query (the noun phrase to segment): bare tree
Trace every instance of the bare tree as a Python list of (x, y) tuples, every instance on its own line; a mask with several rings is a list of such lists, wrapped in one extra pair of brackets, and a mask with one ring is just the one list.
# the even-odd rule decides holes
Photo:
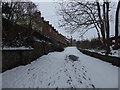
[(109, 8), (110, 10), (109, 6), (109, 2), (107, 0), (103, 2), (103, 6), (98, 0), (96, 0), (96, 2), (93, 1), (89, 2), (81, 2), (74, 0), (72, 2), (68, 2), (68, 3), (63, 2), (61, 5), (60, 14), (63, 18), (63, 19), (60, 24), (63, 27), (68, 30), (72, 33), (76, 31), (78, 31), (82, 32), (81, 36), (82, 35), (87, 31), (92, 28), (96, 28), (98, 35), (99, 40), (100, 38), (100, 33), (102, 38), (102, 39), (104, 47), (104, 48), (107, 52), (105, 53), (110, 53), (109, 38)]
[(30, 2), (25, 5), (27, 5), (26, 9), (27, 11), (26, 16), (29, 18), (27, 18), (29, 21), (29, 28), (32, 29), (32, 19), (34, 18), (35, 14), (34, 14), (37, 10), (36, 5), (34, 3)]
[(82, 35), (87, 31), (92, 28), (96, 28), (98, 35), (98, 36), (100, 40), (100, 35), (99, 28), (100, 28), (97, 18), (98, 13), (97, 15), (96, 11), (97, 13), (97, 8), (92, 6), (96, 6), (96, 3), (92, 2), (85, 2), (71, 1), (73, 2), (65, 3), (60, 3), (61, 7), (59, 14), (60, 12), (60, 14), (63, 18), (64, 19), (60, 21), (60, 25), (61, 27), (65, 27), (65, 29), (72, 33), (76, 32), (74, 31), (78, 31), (82, 32), (81, 35)]
[(115, 25), (115, 45), (114, 49), (118, 49), (119, 48), (118, 43), (118, 35), (119, 37), (118, 33), (119, 27), (120, 20), (119, 22), (120, 17), (119, 19), (120, 11), (120, 0), (118, 2), (118, 3), (117, 7), (116, 12)]
[[(22, 13), (24, 10), (23, 9), (25, 8), (22, 7), (24, 3), (18, 2), (2, 2), (2, 16), (8, 20), (14, 22), (18, 21), (16, 20), (18, 19), (22, 17)], [(20, 16), (21, 14), (21, 17)]]
[(29, 28), (31, 26), (32, 18), (34, 18), (35, 14), (35, 13), (37, 10), (37, 6), (32, 2), (3, 2), (2, 5), (2, 16), (8, 20), (16, 23), (18, 22), (21, 23), (19, 22), (23, 20), (22, 24), (23, 23), (25, 22), (26, 23), (24, 20), (27, 19), (29, 19)]
[[(32, 35), (33, 30), (32, 29), (35, 18), (36, 17), (36, 18), (41, 16), (39, 15), (41, 14), (36, 14), (37, 11), (39, 13), (37, 9), (37, 7), (34, 3), (30, 2), (3, 2), (2, 5), (3, 9), (2, 7), (2, 17), (8, 20), (8, 21), (12, 21), (12, 23), (11, 27), (7, 28), (9, 29), (5, 31), (3, 30), (2, 34), (3, 32), (3, 38), (4, 38), (6, 39), (4, 40), (9, 39), (10, 44), (11, 43), (14, 41), (16, 42), (18, 38), (19, 39), (23, 40), (21, 38), (21, 34), (20, 32), (18, 36), (17, 34), (17, 39), (9, 37), (14, 36), (13, 34), (14, 34), (13, 32), (16, 25), (16, 23), (23, 26), (24, 23), (27, 29), (27, 25), (29, 29), (28, 28), (29, 32), (29, 35)], [(28, 36), (26, 37), (30, 37), (32, 36)], [(36, 16), (37, 15), (37, 17)]]
[(109, 31), (110, 31), (109, 28), (110, 27), (109, 24), (109, 1), (108, 0), (104, 0), (103, 5), (103, 19), (104, 31), (105, 35), (104, 38), (105, 36), (104, 45), (106, 50), (106, 54), (109, 54), (110, 52), (110, 42), (109, 37), (110, 39), (109, 34), (110, 34)]

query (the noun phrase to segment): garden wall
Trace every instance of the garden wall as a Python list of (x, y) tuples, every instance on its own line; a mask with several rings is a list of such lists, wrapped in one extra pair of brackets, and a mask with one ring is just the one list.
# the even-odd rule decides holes
[(60, 51), (64, 50), (62, 47), (55, 45), (51, 43), (43, 42), (39, 43), (41, 42), (34, 42), (34, 49), (29, 49), (31, 50), (26, 49), (22, 50), (21, 49), (13, 50), (2, 50), (2, 72), (7, 71), (5, 70), (9, 70), (13, 68), (17, 67), (21, 65), (25, 65), (30, 63), (35, 60), (41, 56), (50, 53), (48, 52), (56, 51)]
[(86, 51), (88, 50), (79, 49), (82, 53), (88, 55), (102, 60), (106, 62), (108, 62), (116, 66), (120, 67), (120, 57), (109, 56), (107, 55), (102, 55), (94, 52)]

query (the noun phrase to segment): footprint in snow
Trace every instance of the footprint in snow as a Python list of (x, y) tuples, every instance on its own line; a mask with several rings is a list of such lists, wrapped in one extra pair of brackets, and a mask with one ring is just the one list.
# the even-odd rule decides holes
[(48, 83), (48, 86), (50, 86), (50, 83)]
[(30, 72), (30, 69), (29, 67), (27, 74), (31, 73)]
[(41, 85), (43, 82), (44, 81), (40, 81)]
[(55, 81), (50, 81), (52, 82), (48, 83), (48, 86), (53, 86), (55, 83)]
[(83, 76), (83, 77), (85, 80), (87, 79)]
[(72, 81), (71, 80), (67, 80), (66, 84), (67, 83), (70, 85)]
[(74, 67), (74, 64), (71, 66)]
[(67, 72), (67, 69), (65, 69), (64, 72)]
[(91, 86), (94, 88), (96, 87), (92, 84), (88, 84)]
[(81, 77), (81, 75), (78, 76)]
[(76, 74), (76, 69), (75, 72)]
[(28, 71), (34, 70), (34, 68), (32, 68), (30, 69), (29, 67)]
[(36, 68), (32, 68), (30, 69), (29, 67), (27, 74), (30, 74), (31, 71), (35, 69)]
[(84, 68), (81, 69), (84, 70)]
[(62, 72), (62, 70), (59, 71)]
[(47, 74), (47, 72), (43, 72), (46, 74)]
[(58, 81), (60, 78), (60, 76), (58, 76)]
[(95, 87), (92, 83), (92, 87), (95, 88)]
[(75, 70), (77, 69), (76, 67)]
[(79, 82), (82, 84), (82, 81)]
[(35, 74), (32, 75), (35, 80), (36, 75), (35, 77)]
[(69, 85), (72, 84), (72, 80), (70, 76), (69, 75), (69, 80), (68, 78), (67, 82)]
[(69, 78), (71, 79), (70, 75)]
[(58, 74), (58, 73), (59, 72), (55, 73)]
[(84, 73), (82, 74), (86, 76), (86, 74)]

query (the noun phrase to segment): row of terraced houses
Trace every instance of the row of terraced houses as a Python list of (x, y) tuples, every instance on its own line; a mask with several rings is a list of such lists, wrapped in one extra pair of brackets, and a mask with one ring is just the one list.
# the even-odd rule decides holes
[[(41, 13), (39, 11), (35, 13), (37, 14), (36, 15), (35, 17), (31, 19), (31, 25), (29, 25), (30, 20), (29, 18), (25, 20), (18, 21), (16, 24), (16, 27), (15, 28), (10, 30), (9, 28), (10, 28), (12, 24), (13, 23), (3, 18), (3, 27), (4, 31), (3, 29), (4, 32), (8, 32), (9, 29), (9, 35), (11, 37), (7, 37), (7, 39), (12, 37), (13, 39), (17, 37), (19, 35), (21, 35), (23, 37), (30, 36), (31, 34), (31, 30), (30, 32), (29, 26), (31, 26), (32, 30), (33, 37), (37, 37), (37, 39), (43, 41), (41, 40), (47, 41), (58, 44), (66, 46), (68, 46), (70, 42), (70, 39), (67, 38), (58, 32), (58, 30), (57, 30), (50, 24), (48, 23), (50, 22), (43, 19), (45, 18), (41, 17)], [(13, 44), (14, 43), (10, 42), (15, 40), (13, 40), (9, 41), (9, 42)], [(13, 35), (10, 35), (10, 33), (11, 33)], [(4, 35), (3, 33), (3, 37), (5, 37)], [(8, 40), (6, 41), (7, 43), (8, 41)], [(10, 32), (15, 32), (13, 33)]]
[(44, 20), (43, 16), (42, 18), (41, 15), (41, 13), (39, 12), (37, 12), (38, 16), (39, 16), (41, 17), (39, 17), (35, 19), (39, 20), (40, 23), (37, 28), (34, 28), (34, 25), (33, 28), (34, 29), (42, 35), (43, 35), (47, 38), (59, 43), (64, 45), (68, 45), (70, 43), (70, 39), (67, 38), (61, 34), (50, 24), (49, 25), (49, 21)]
[(49, 38), (53, 39), (58, 42), (62, 44), (67, 45), (68, 44), (70, 40), (68, 39), (57, 31), (50, 23), (49, 25), (49, 21), (45, 21), (43, 17), (42, 18), (42, 22), (41, 33), (46, 36), (51, 37)]

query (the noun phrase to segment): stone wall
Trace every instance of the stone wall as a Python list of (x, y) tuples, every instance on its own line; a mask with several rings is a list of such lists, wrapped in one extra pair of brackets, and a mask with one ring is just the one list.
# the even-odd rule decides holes
[(48, 52), (56, 51), (60, 51), (64, 50), (63, 47), (50, 43), (46, 42), (34, 42), (34, 49), (32, 50), (33, 49), (27, 50), (29, 49), (23, 50), (2, 50), (2, 72), (7, 71), (5, 70), (9, 70), (13, 68), (17, 67), (21, 65), (25, 65), (29, 63), (30, 63), (35, 60), (41, 56), (50, 53)]
[(86, 51), (88, 50), (79, 49), (82, 53), (93, 57), (97, 58), (106, 62), (108, 62), (116, 66), (120, 67), (120, 57), (109, 56), (107, 55), (102, 55), (94, 52)]

